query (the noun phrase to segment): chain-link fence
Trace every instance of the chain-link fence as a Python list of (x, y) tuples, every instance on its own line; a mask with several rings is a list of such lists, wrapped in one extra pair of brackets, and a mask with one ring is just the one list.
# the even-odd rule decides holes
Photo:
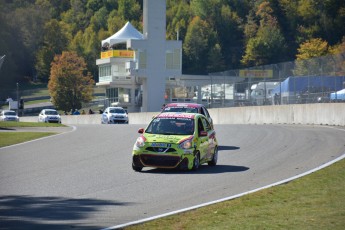
[[(214, 86), (213, 95), (207, 96), (207, 102), (210, 107), (261, 105), (293, 104), (308, 103), (320, 103), (345, 102), (345, 53), (327, 56), (305, 60), (260, 66), (249, 68), (224, 71), (210, 74), (210, 76), (223, 76), (234, 79), (231, 87), (219, 87), (223, 90), (217, 90)], [(225, 95), (229, 93), (233, 93), (232, 103), (218, 104), (220, 103), (214, 103), (219, 97), (226, 101)], [(229, 83), (222, 83), (220, 85), (224, 85)]]

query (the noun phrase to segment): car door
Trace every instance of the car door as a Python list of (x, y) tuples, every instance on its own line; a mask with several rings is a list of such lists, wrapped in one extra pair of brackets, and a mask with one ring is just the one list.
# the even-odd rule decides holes
[(204, 136), (200, 136), (201, 132), (207, 132), (205, 128), (204, 127), (202, 120), (202, 117), (198, 117), (197, 120), (198, 118), (197, 124), (197, 128), (199, 139), (198, 143), (199, 147), (198, 149), (200, 153), (200, 160), (201, 162), (204, 161), (205, 158), (207, 158), (208, 152), (208, 144), (209, 146), (208, 139), (208, 135)]
[(206, 158), (210, 160), (213, 156), (211, 155), (214, 153), (215, 143), (215, 132), (212, 127), (208, 120), (203, 117), (201, 119), (204, 127), (207, 132), (208, 140), (207, 138), (208, 143), (207, 150)]

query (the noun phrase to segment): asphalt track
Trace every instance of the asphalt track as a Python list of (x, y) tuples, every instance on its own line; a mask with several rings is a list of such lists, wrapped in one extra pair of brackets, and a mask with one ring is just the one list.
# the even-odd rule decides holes
[(277, 125), (215, 125), (219, 142), (219, 158), (217, 167), (202, 166), (198, 171), (186, 172), (146, 168), (140, 173), (131, 170), (131, 149), (138, 135), (137, 131), (142, 125), (78, 125), (74, 131), (55, 136), (0, 149), (0, 229), (102, 229), (182, 209), (250, 191), (301, 174), (333, 160), (345, 153), (345, 128), (339, 127)]

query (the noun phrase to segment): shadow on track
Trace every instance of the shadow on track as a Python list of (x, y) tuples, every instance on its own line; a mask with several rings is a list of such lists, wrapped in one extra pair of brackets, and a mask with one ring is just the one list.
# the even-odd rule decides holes
[[(108, 200), (86, 199), (72, 199), (60, 197), (44, 197), (22, 196), (0, 196), (0, 205), (2, 208), (0, 209), (1, 229), (54, 229), (71, 229), (75, 228), (86, 229), (101, 229), (101, 226), (86, 226), (81, 224), (83, 219), (87, 219), (91, 215), (105, 206), (118, 206), (129, 205), (129, 203), (120, 202), (116, 202)], [(72, 222), (72, 221), (78, 224), (72, 224), (66, 222)]]
[(240, 149), (240, 147), (234, 146), (225, 146), (221, 145), (219, 146), (218, 147), (218, 151), (231, 150), (236, 150)]
[(165, 169), (153, 168), (155, 169), (150, 168), (146, 170), (145, 171), (145, 167), (141, 173), (148, 173), (167, 174), (187, 174), (185, 175), (194, 174), (209, 174), (228, 173), (232, 173), (245, 171), (249, 170), (249, 168), (244, 166), (222, 165), (217, 165), (213, 167), (212, 167), (205, 165), (201, 165), (198, 170), (194, 171), (185, 171), (177, 169)]

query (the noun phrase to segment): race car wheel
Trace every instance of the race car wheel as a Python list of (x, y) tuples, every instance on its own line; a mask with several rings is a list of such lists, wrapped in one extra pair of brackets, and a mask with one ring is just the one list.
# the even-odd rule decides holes
[(143, 167), (135, 166), (132, 162), (132, 169), (135, 171), (140, 172), (141, 171)]
[(200, 164), (200, 154), (198, 153), (197, 152), (194, 158), (193, 165), (193, 170), (197, 170), (199, 168)]
[(208, 162), (208, 165), (211, 166), (215, 166), (217, 164), (218, 156), (218, 150), (217, 145), (214, 150), (214, 153), (211, 161)]

